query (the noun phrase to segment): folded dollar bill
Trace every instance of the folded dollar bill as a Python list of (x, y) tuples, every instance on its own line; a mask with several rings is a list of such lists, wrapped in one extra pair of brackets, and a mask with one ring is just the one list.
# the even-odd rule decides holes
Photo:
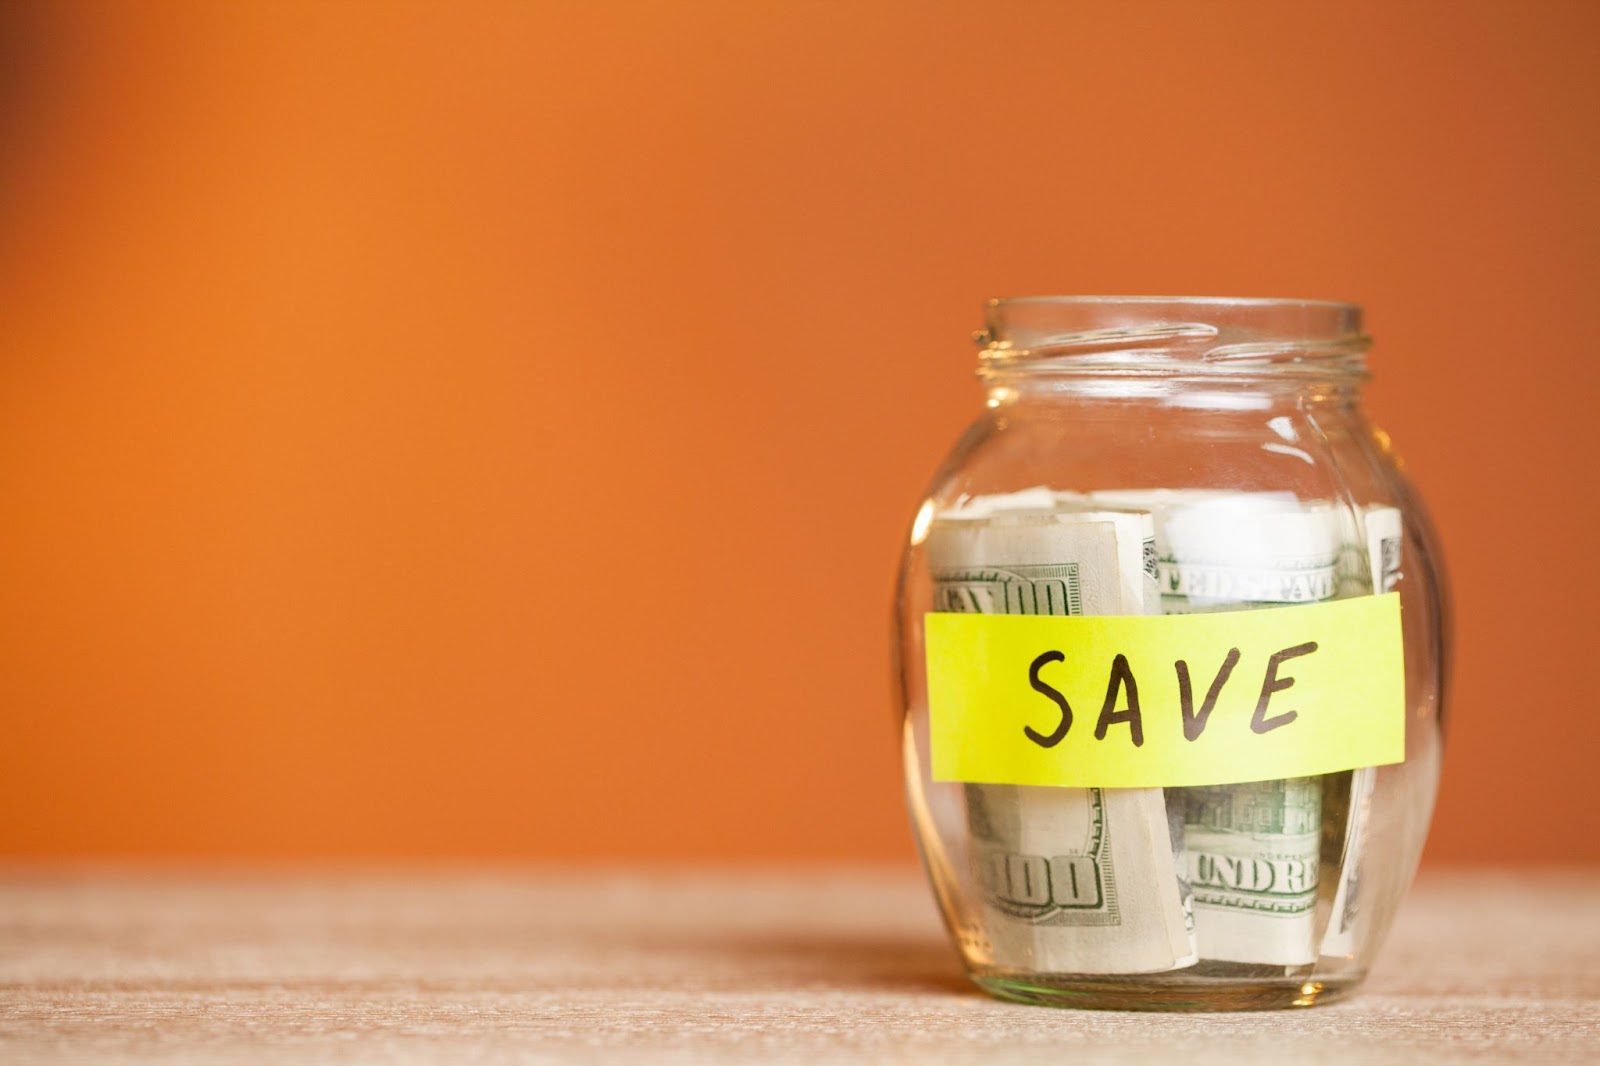
[[(1294, 779), (1170, 790), (1183, 804), (1187, 866), (1199, 954), (1206, 960), (1292, 966), (1316, 962), (1315, 923), (1320, 876), (1322, 783), (1317, 778)], [(1345, 541), (1340, 509), (1329, 503), (1300, 501), (1289, 493), (1165, 490), (1096, 492), (1089, 502), (1147, 509), (1153, 517), (1163, 613), (1216, 612), (1322, 601), (1339, 594), (1339, 569)]]
[[(996, 968), (1035, 972), (1115, 974), (1165, 971), (1194, 963), (1196, 958), (1186, 885), (1181, 881), (1163, 790), (966, 785), (967, 812), (984, 909), (990, 961)], [(987, 499), (934, 520), (925, 544), (937, 610), (989, 613), (1074, 615), (1146, 613), (1155, 596), (1152, 523), (1149, 515), (1125, 510), (1065, 511), (1044, 490)]]

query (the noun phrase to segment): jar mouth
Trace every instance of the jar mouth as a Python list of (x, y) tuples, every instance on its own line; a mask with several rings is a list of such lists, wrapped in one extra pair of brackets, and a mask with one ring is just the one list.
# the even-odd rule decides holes
[(1157, 296), (1046, 296), (990, 300), (985, 311), (986, 328), (973, 336), (980, 347), (980, 377), (1017, 373), (1076, 374), (1258, 374), (1362, 376), (1370, 338), (1362, 332), (1360, 306), (1348, 302), (1296, 299)]

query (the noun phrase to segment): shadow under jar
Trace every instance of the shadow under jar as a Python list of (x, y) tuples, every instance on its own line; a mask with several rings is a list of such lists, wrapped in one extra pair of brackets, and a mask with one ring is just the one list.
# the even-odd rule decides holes
[[(1359, 307), (1339, 303), (1259, 299), (1060, 297), (992, 301), (978, 342), (985, 406), (941, 467), (915, 517), (899, 575), (895, 619), (908, 805), (925, 867), (949, 930), (975, 983), (999, 997), (1058, 1006), (1162, 1010), (1247, 1009), (1315, 1005), (1352, 989), (1365, 975), (1417, 867), (1440, 774), (1445, 610), (1430, 525), (1385, 436), (1362, 412), (1360, 389), (1367, 377)], [(1336, 664), (1337, 641), (1284, 649), (1268, 663), (1246, 638), (1230, 661), (1124, 656), (1121, 667), (1080, 663), (1090, 645), (1071, 630), (1023, 670), (987, 660), (986, 644), (949, 644), (943, 624), (1004, 628), (988, 616), (1139, 620), (1131, 625), (1198, 626), (1226, 647), (1232, 625), (1273, 633), (1287, 608), (1362, 612), (1399, 604), (1391, 637), (1341, 621), (1349, 639), (1380, 641), (1391, 665), (1386, 708), (1337, 698), (1366, 689), (1367, 659), (1340, 673), (1333, 712), (1319, 703), (1310, 672)], [(1307, 773), (1304, 760), (1277, 774), (1249, 752), (1318, 730), (1338, 749), (1380, 715), (1404, 756)], [(1167, 744), (1192, 764), (1202, 751), (1213, 765), (1175, 778), (1097, 779), (1094, 759), (1120, 741), (1135, 762)], [(1020, 750), (1018, 766), (1074, 751), (1071, 784), (1047, 784), (982, 763), (1003, 744)], [(1061, 671), (1100, 669), (1099, 689), (1066, 686)], [(1255, 757), (1254, 772), (1225, 770)]]

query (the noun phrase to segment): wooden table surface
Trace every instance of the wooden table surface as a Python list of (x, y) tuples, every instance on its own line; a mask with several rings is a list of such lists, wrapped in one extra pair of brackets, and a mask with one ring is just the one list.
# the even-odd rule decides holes
[(968, 986), (944, 937), (921, 877), (912, 871), (817, 870), (650, 873), (506, 870), (337, 873), (0, 870), (0, 1063), (156, 1062), (767, 1062), (1068, 1063), (1537, 1062), (1600, 1063), (1600, 871), (1423, 875), (1364, 990), (1348, 1001), (1297, 1011), (1166, 1016), (1057, 1010), (998, 1002)]

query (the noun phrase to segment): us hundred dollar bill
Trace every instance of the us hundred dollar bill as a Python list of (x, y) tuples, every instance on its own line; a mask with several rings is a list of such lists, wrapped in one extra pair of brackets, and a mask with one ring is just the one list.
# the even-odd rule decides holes
[[(1373, 790), (1376, 782), (1376, 768), (1356, 768), (1351, 774), (1349, 802), (1340, 862), (1340, 872), (1327, 928), (1321, 946), (1321, 954), (1328, 956), (1348, 956), (1356, 950), (1356, 923), (1361, 910), (1360, 872)], [(1365, 580), (1367, 590), (1376, 595), (1393, 590), (1401, 578), (1402, 515), (1396, 507), (1375, 504), (1361, 510), (1358, 528), (1347, 531), (1346, 555), (1353, 560), (1353, 580)]]
[(1194, 613), (1324, 601), (1338, 596), (1343, 543), (1339, 509), (1327, 502), (1298, 500), (1292, 493), (1157, 489), (1096, 492), (1089, 497), (1096, 503), (1149, 510), (1154, 520), (1158, 576), (1163, 613)]
[[(1322, 785), (1316, 777), (1283, 780), (1169, 790), (1183, 802), (1187, 867), (1200, 957), (1208, 960), (1290, 966), (1316, 962), (1315, 922), (1320, 873)], [(1338, 596), (1343, 540), (1339, 509), (1330, 503), (1304, 502), (1287, 493), (1241, 493), (1206, 490), (1130, 490), (1091, 494), (1094, 502), (1149, 509), (1153, 515), (1163, 613), (1211, 612), (1317, 602)]]
[[(977, 880), (982, 892), (991, 962), (995, 967), (1042, 972), (1106, 974), (1160, 972), (1192, 964), (1196, 959), (1192, 927), (1162, 790), (966, 785), (965, 793)], [(939, 611), (1015, 614), (1081, 615), (1145, 613), (1154, 591), (1153, 527), (1149, 515), (1119, 511), (1064, 513), (1044, 489), (1005, 497), (982, 498), (933, 522), (925, 545)]]

